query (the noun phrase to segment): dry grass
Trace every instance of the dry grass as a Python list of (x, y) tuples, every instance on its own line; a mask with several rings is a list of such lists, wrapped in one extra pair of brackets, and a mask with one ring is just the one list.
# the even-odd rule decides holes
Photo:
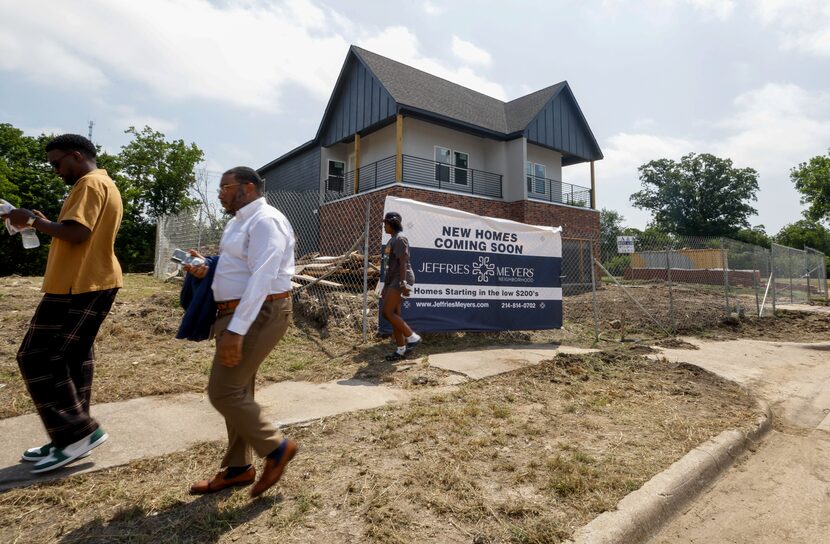
[[(93, 402), (98, 403), (125, 400), (144, 396), (204, 391), (214, 350), (212, 342), (188, 342), (174, 339), (182, 314), (178, 304), (178, 285), (159, 281), (146, 275), (125, 275), (125, 288), (119, 293), (113, 311), (104, 323), (96, 345), (97, 360)], [(345, 315), (322, 331), (303, 320), (292, 326), (261, 368), (258, 377), (260, 383), (294, 380), (320, 382), (351, 377), (408, 388), (414, 375), (423, 375), (423, 368), (399, 373), (383, 359), (389, 349), (389, 341), (373, 337), (362, 346), (359, 325), (354, 316)], [(730, 339), (739, 337), (799, 341), (827, 339), (830, 329), (830, 316), (781, 311), (776, 319), (747, 318), (734, 325), (722, 324), (718, 317), (722, 302), (721, 295), (711, 290), (702, 293), (677, 287), (674, 291), (675, 307), (680, 309), (682, 332), (714, 339)], [(0, 385), (0, 418), (32, 413), (33, 407), (17, 370), (15, 354), (39, 299), (41, 278), (11, 277), (0, 278)], [(421, 354), (447, 352), (492, 345), (554, 342), (585, 346), (593, 345), (591, 293), (565, 298), (565, 329), (558, 331), (426, 335)], [(613, 346), (623, 333), (608, 326), (612, 320), (623, 317), (626, 338), (638, 338), (642, 343), (659, 342), (663, 335), (644, 314), (633, 307), (618, 287), (606, 286), (598, 292), (603, 342), (600, 347)], [(661, 284), (645, 284), (633, 289), (644, 306), (660, 317), (668, 311), (668, 292)], [(298, 311), (295, 319), (304, 320)]]
[[(103, 324), (96, 343), (96, 365), (93, 403), (113, 402), (146, 396), (203, 391), (206, 386), (214, 348), (212, 341), (194, 342), (174, 340), (183, 313), (178, 304), (179, 285), (164, 283), (146, 275), (128, 274), (111, 313)], [(394, 373), (394, 369), (383, 361), (390, 348), (389, 341), (374, 337), (362, 346), (359, 325), (352, 319), (340, 324), (333, 323), (323, 332), (304, 321), (291, 328), (261, 367), (258, 377), (260, 383), (294, 380), (318, 382), (354, 377), (405, 385), (411, 377), (408, 373)], [(35, 411), (18, 372), (15, 355), (40, 297), (41, 278), (11, 276), (0, 278), (0, 385), (0, 419)], [(557, 340), (567, 335), (559, 331), (544, 331), (539, 333), (453, 334), (428, 336), (424, 354), (488, 345)]]
[(584, 356), (561, 355), (538, 366), (484, 381), (469, 383), (447, 393), (426, 395), (410, 404), (342, 415), (287, 432), (301, 443), (301, 450), (274, 494), (264, 500), (250, 501), (244, 491), (227, 491), (211, 497), (194, 498), (186, 495), (187, 484), (212, 472), (221, 452), (220, 444), (208, 444), (183, 452), (0, 495), (0, 542), (85, 542), (474, 542), (557, 543), (701, 442), (728, 428), (746, 426), (756, 416), (752, 401), (740, 389), (694, 367), (649, 361), (625, 349)]

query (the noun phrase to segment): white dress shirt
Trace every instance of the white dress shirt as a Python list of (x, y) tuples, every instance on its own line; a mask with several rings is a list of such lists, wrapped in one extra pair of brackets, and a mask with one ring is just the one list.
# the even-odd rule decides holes
[(263, 196), (238, 210), (233, 218), (226, 225), (220, 244), (220, 255), (212, 286), (215, 301), (241, 300), (227, 329), (233, 332), (245, 335), (261, 309), (267, 295), (291, 291), (291, 278), (295, 270), (295, 238), (293, 229), (286, 217), (279, 211), (267, 203)]

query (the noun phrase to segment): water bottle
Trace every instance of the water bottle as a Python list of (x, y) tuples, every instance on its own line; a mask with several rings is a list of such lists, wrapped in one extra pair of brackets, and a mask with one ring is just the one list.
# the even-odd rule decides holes
[(40, 245), (39, 239), (34, 228), (29, 227), (24, 229), (20, 231), (23, 243), (23, 247), (26, 249), (33, 249), (39, 247)]

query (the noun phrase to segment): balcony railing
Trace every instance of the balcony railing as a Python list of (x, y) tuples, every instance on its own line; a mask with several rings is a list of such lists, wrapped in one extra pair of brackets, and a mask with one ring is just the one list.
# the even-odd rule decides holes
[[(498, 198), (502, 198), (502, 175), (494, 173), (455, 166), (426, 159), (404, 155), (402, 167), (402, 181), (408, 184), (443, 189), (451, 191)], [(392, 156), (361, 167), (355, 171), (348, 172), (342, 176), (329, 176), (326, 182), (325, 201), (335, 200), (395, 183), (396, 159)], [(359, 183), (355, 192), (355, 174)]]
[(403, 181), (407, 183), (490, 197), (502, 198), (502, 175), (489, 172), (456, 166), (427, 159), (403, 155)]
[(591, 205), (591, 189), (551, 179), (528, 175), (526, 178), (528, 199), (557, 203), (589, 208)]

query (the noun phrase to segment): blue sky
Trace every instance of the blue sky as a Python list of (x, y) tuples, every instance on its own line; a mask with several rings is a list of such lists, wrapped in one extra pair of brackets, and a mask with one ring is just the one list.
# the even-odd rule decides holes
[[(761, 188), (752, 223), (765, 225), (769, 234), (800, 218), (799, 197), (789, 180), (789, 169), (830, 148), (830, 0), (706, 0), (388, 1), (120, 0), (77, 0), (72, 2), (0, 0), (0, 122), (8, 122), (33, 135), (43, 132), (87, 132), (87, 121), (94, 120), (94, 140), (113, 153), (128, 141), (124, 129), (147, 124), (171, 137), (197, 143), (206, 152), (206, 169), (220, 171), (240, 164), (258, 167), (314, 136), (349, 45), (355, 44), (506, 101), (567, 79), (606, 157), (597, 164), (598, 206), (619, 210), (631, 226), (644, 227), (649, 213), (630, 207), (629, 195), (640, 188), (636, 167), (657, 157), (676, 159), (689, 152), (710, 152), (759, 171)], [(580, 165), (564, 169), (562, 181), (588, 185), (588, 167)]]

